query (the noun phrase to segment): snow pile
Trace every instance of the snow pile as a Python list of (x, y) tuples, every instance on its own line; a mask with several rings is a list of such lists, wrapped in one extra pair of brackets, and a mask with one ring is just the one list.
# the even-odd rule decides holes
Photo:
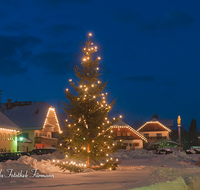
[(133, 151), (125, 150), (119, 150), (118, 152), (114, 153), (114, 155), (115, 157), (120, 159), (121, 158), (131, 159), (140, 158), (151, 158), (155, 156), (155, 155), (152, 151), (148, 151), (143, 149), (137, 149)]
[(194, 162), (196, 162), (199, 160), (197, 158), (193, 158), (187, 155), (185, 152), (181, 151), (176, 151), (171, 154), (166, 155), (165, 158), (170, 159), (177, 161)]
[[(40, 155), (36, 157), (40, 159), (38, 159), (38, 160), (32, 157), (27, 156), (23, 156), (21, 157), (16, 161), (12, 161), (13, 163), (17, 165), (18, 163), (20, 164), (24, 164), (30, 166), (31, 168), (38, 169), (41, 173), (50, 174), (48, 173), (58, 172), (62, 172), (59, 167), (54, 165), (53, 163), (52, 165), (52, 161), (48, 159), (49, 160), (44, 160), (39, 157), (44, 155)], [(7, 160), (6, 164), (8, 162)], [(40, 160), (42, 161), (37, 161)]]
[(186, 176), (190, 174), (189, 172), (183, 172), (183, 171), (179, 169), (169, 168), (160, 168), (162, 169), (155, 170), (149, 174), (148, 175), (144, 181), (148, 181), (152, 184), (158, 183), (161, 182), (172, 181), (178, 177), (181, 176), (181, 177)]
[[(135, 188), (132, 190), (170, 190), (168, 189), (173, 190), (189, 190), (189, 189), (184, 180), (182, 177), (178, 177), (176, 180), (169, 182), (171, 181), (167, 181), (166, 183), (164, 182), (149, 186), (147, 186), (139, 188)], [(194, 190), (196, 190), (195, 188)]]
[(141, 182), (145, 184), (148, 180), (152, 185), (138, 188), (134, 188), (134, 190), (170, 190), (199, 190), (200, 188), (200, 173), (198, 173), (192, 174), (188, 172), (184, 172), (178, 169), (168, 168), (164, 168), (166, 169), (162, 169), (156, 170), (149, 174), (148, 175), (148, 176)]
[(34, 155), (30, 156), (33, 158), (34, 158), (39, 161), (43, 160), (47, 160), (60, 159), (64, 159), (65, 157), (65, 155), (58, 151), (57, 151), (55, 152), (54, 152), (51, 154), (36, 155)]

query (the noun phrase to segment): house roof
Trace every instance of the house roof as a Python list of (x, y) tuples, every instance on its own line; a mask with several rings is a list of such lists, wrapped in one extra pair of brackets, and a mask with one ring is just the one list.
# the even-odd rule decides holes
[(173, 127), (174, 126), (174, 122), (173, 119), (160, 119), (152, 118), (151, 121), (158, 121), (164, 125), (164, 126), (169, 127)]
[(130, 126), (121, 120), (117, 121), (116, 124), (115, 122), (113, 126), (110, 127), (115, 128), (117, 127), (118, 128), (128, 128), (129, 129), (138, 136), (145, 141), (148, 142), (148, 140), (142, 135)]
[(1, 112), (0, 113), (0, 128), (8, 129), (12, 130), (21, 131), (21, 129), (7, 117)]
[(147, 122), (139, 128), (137, 130), (138, 132), (144, 127), (149, 124), (156, 124), (154, 123), (158, 124), (163, 127), (166, 131), (171, 132), (171, 129), (170, 129), (158, 121), (156, 120), (154, 121), (149, 121)]
[(48, 109), (52, 106), (48, 104), (43, 102), (32, 102), (31, 105), (22, 106), (18, 106), (14, 107), (11, 109), (5, 109), (4, 113), (10, 120), (16, 124), (21, 128), (24, 130), (31, 130), (42, 129), (48, 112)]

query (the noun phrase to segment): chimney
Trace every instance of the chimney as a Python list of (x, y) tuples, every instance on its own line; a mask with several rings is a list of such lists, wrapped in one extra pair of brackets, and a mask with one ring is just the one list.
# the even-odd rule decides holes
[(11, 109), (11, 106), (12, 102), (11, 104), (12, 100), (11, 99), (7, 99), (7, 109)]

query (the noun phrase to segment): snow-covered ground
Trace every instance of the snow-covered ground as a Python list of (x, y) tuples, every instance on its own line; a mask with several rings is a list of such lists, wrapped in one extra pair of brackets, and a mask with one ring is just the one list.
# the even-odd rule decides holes
[[(33, 157), (23, 156), (19, 160), (15, 161), (0, 162), (0, 167), (2, 170), (0, 176), (0, 189), (19, 189), (24, 190), (29, 188), (32, 190), (45, 190), (80, 189), (98, 189), (113, 189), (124, 190), (128, 189), (141, 190), (184, 190), (200, 190), (200, 167), (196, 164), (200, 155), (196, 154), (187, 155), (183, 152), (174, 152), (173, 154), (163, 155), (157, 155), (150, 151), (140, 149), (133, 151), (120, 150), (122, 151), (115, 153), (115, 158), (119, 159), (121, 163), (115, 171), (106, 170), (98, 171), (94, 171), (90, 169), (85, 169), (85, 171), (81, 173), (62, 172), (58, 167), (53, 164), (53, 160), (61, 162), (71, 161), (65, 158), (61, 153), (54, 153), (51, 155), (31, 156)], [(21, 172), (21, 176), (25, 174), (27, 170), (27, 175), (23, 178), (10, 177), (7, 178), (1, 177), (2, 173), (9, 177), (9, 172), (17, 172), (15, 176)], [(42, 175), (49, 178), (34, 178), (26, 177), (29, 176), (33, 176), (36, 170)], [(6, 173), (6, 169), (14, 169), (10, 170)], [(35, 170), (30, 171), (34, 168)]]

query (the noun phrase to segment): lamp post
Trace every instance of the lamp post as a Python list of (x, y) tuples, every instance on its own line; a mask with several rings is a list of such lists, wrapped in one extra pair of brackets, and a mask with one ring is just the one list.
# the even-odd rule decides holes
[(181, 125), (181, 119), (180, 114), (177, 119), (177, 122), (178, 126), (177, 124), (178, 130), (178, 134), (179, 140), (178, 149), (177, 147), (178, 151), (182, 151), (183, 149), (182, 145), (181, 144), (181, 133), (180, 129)]

